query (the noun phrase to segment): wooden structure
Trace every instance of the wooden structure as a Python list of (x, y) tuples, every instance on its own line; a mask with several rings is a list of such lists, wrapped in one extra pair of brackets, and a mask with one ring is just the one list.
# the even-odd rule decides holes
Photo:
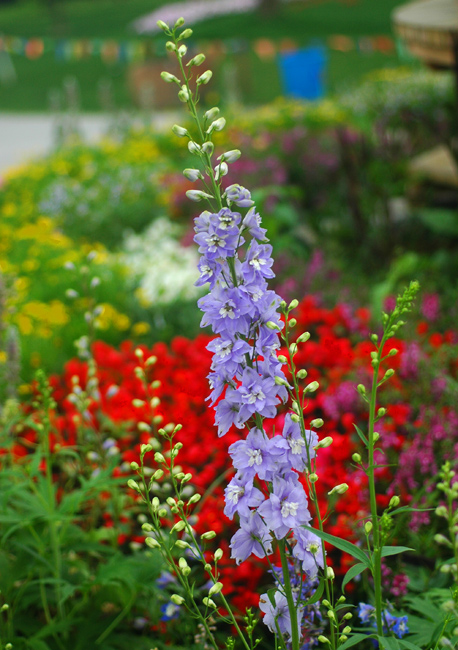
[(421, 0), (401, 6), (394, 10), (392, 16), (395, 33), (403, 40), (409, 52), (431, 67), (440, 68), (457, 69), (458, 53), (458, 0)]

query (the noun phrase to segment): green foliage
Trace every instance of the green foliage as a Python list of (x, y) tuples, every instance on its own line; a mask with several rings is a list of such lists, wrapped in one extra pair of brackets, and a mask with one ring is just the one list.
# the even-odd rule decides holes
[[(134, 619), (140, 616), (157, 617), (160, 598), (156, 581), (162, 569), (160, 557), (152, 550), (122, 553), (117, 541), (125, 525), (121, 523), (120, 516), (127, 504), (124, 494), (124, 480), (112, 476), (116, 460), (106, 455), (100, 456), (101, 449), (97, 443), (84, 443), (89, 437), (82, 437), (77, 447), (63, 447), (59, 453), (50, 453), (50, 439), (55, 435), (51, 419), (54, 406), (45, 380), (40, 377), (41, 395), (37, 396), (33, 408), (20, 426), (29, 439), (32, 453), (19, 460), (14, 456), (13, 438), (8, 442), (8, 427), (3, 429), (2, 448), (9, 448), (9, 454), (2, 456), (2, 471), (0, 475), (0, 589), (3, 601), (9, 604), (6, 621), (1, 621), (0, 638), (5, 638), (20, 650), (82, 650), (90, 646), (108, 650), (129, 647), (148, 650), (151, 642), (135, 628)], [(110, 528), (103, 528), (103, 515), (108, 509), (114, 514), (114, 525)], [(97, 466), (87, 462), (95, 453), (99, 459)], [(59, 483), (54, 480), (53, 473), (59, 475)]]

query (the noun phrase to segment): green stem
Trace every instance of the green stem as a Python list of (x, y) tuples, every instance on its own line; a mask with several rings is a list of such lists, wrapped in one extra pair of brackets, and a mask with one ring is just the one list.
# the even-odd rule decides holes
[(375, 480), (374, 451), (375, 444), (374, 435), (374, 430), (376, 419), (375, 412), (376, 408), (377, 396), (378, 376), (382, 355), (383, 349), (386, 339), (384, 334), (378, 350), (376, 362), (373, 368), (373, 376), (371, 394), (369, 406), (368, 452), (368, 475), (372, 530), (373, 547), (372, 560), (372, 571), (374, 582), (374, 592), (377, 630), (378, 635), (383, 636), (382, 603), (381, 566), (381, 539), (378, 514), (377, 509)]
[(299, 641), (298, 624), (296, 603), (294, 601), (291, 585), (288, 563), (285, 548), (286, 543), (284, 539), (279, 541), (278, 545), (281, 559), (282, 570), (284, 579), (284, 589), (291, 620), (291, 646), (292, 650), (299, 650)]
[[(306, 444), (307, 456), (307, 462), (309, 474), (312, 474), (312, 464), (309, 447), (308, 448), (306, 433), (303, 410), (301, 404), (299, 387), (296, 375), (296, 368), (289, 343), (288, 319), (286, 316), (286, 322), (284, 339), (288, 350), (289, 362), (294, 388), (294, 394), (295, 400), (300, 407), (299, 412), (301, 433)], [(324, 527), (319, 506), (318, 498), (314, 482), (308, 481), (311, 501), (314, 505), (319, 530), (324, 533)], [(330, 581), (327, 574), (327, 566), (325, 543), (321, 538), (321, 546), (323, 563), (326, 597), (329, 603), (333, 604)], [(337, 649), (336, 626), (335, 619), (330, 619), (331, 643), (331, 650)]]

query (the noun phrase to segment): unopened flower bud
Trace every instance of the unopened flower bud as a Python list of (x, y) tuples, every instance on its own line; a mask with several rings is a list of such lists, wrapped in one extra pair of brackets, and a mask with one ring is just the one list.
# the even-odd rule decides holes
[(174, 28), (175, 29), (177, 29), (184, 25), (185, 21), (184, 17), (180, 17), (180, 19), (179, 17), (175, 23)]
[(194, 504), (200, 501), (201, 497), (201, 495), (197, 493), (196, 493), (189, 499), (188, 503), (190, 504)]
[(344, 634), (342, 634), (339, 638), (339, 642), (343, 643), (344, 642), (348, 640), (348, 637)]
[(189, 101), (190, 97), (188, 89), (183, 85), (181, 89), (178, 93), (178, 97), (181, 102), (185, 103)]
[(183, 540), (178, 539), (175, 543), (175, 546), (183, 550), (189, 548), (190, 548), (190, 544), (187, 542)]
[(437, 515), (446, 518), (448, 518), (448, 512), (447, 508), (443, 505), (441, 505), (436, 508), (435, 513)]
[(333, 442), (333, 438), (331, 436), (327, 436), (320, 441), (318, 443), (314, 448), (315, 449), (326, 448), (330, 446)]
[(234, 162), (239, 159), (241, 155), (241, 151), (236, 149), (235, 150), (231, 150), (222, 154), (222, 155), (218, 157), (218, 160), (224, 161), (230, 164)]
[(283, 355), (279, 355), (278, 357), (278, 361), (283, 364), (287, 363), (287, 358)]
[(197, 78), (196, 83), (197, 86), (204, 84), (204, 85), (208, 83), (212, 77), (212, 70), (208, 70), (205, 72)]
[(188, 150), (193, 154), (199, 153), (201, 152), (201, 148), (199, 144), (191, 140), (188, 143)]
[(385, 378), (389, 378), (393, 376), (395, 373), (394, 369), (388, 369), (385, 373)]
[(186, 178), (192, 182), (194, 182), (198, 180), (203, 178), (202, 174), (199, 169), (187, 168), (183, 170), (183, 174)]
[(213, 122), (218, 116), (221, 110), (217, 107), (213, 107), (205, 112), (204, 117), (204, 119), (208, 121), (209, 122)]
[(307, 392), (314, 392), (319, 388), (319, 384), (317, 381), (313, 381), (304, 388), (304, 391)]
[(361, 463), (362, 459), (361, 455), (358, 453), (354, 453), (352, 456), (353, 461), (356, 463)]
[(289, 319), (288, 324), (291, 328), (294, 328), (296, 326), (297, 322), (298, 321), (294, 318), (290, 318), (292, 319)]
[(226, 121), (224, 117), (221, 117), (211, 123), (207, 130), (207, 134), (211, 134), (214, 131), (218, 132), (223, 130), (226, 124)]
[(318, 637), (318, 641), (321, 643), (325, 643), (330, 644), (330, 640), (323, 635), (319, 635)]
[(386, 409), (382, 407), (378, 409), (377, 416), (379, 418), (383, 417), (386, 413)]
[(182, 597), (176, 594), (172, 594), (170, 599), (171, 599), (172, 602), (177, 605), (182, 605), (185, 601), (186, 600)]
[(276, 323), (272, 321), (268, 321), (265, 326), (271, 330), (279, 330), (279, 326)]
[(389, 506), (390, 508), (394, 508), (400, 505), (400, 500), (399, 496), (395, 495), (390, 499)]
[(290, 354), (293, 356), (297, 353), (298, 346), (297, 345), (294, 341), (289, 347)]
[(292, 414), (291, 416), (291, 420), (296, 423), (299, 423), (300, 421), (300, 419), (299, 415), (295, 414)]
[(446, 546), (451, 548), (453, 546), (452, 545), (449, 539), (447, 539), (444, 535), (440, 534), (436, 534), (433, 539), (437, 544)]
[(206, 597), (204, 597), (202, 601), (205, 606), (208, 607), (216, 608), (217, 607), (215, 602), (210, 598)]
[(127, 483), (127, 484), (129, 488), (138, 492), (141, 492), (140, 488), (138, 484), (135, 480), (131, 479), (129, 479)]
[(308, 478), (311, 483), (314, 483), (319, 480), (317, 479), (319, 478), (317, 474), (315, 473), (311, 473)]
[(140, 408), (144, 406), (146, 401), (139, 399), (136, 398), (132, 400), (132, 406), (134, 406), (136, 408)]
[(155, 538), (151, 537), (146, 537), (145, 540), (145, 544), (149, 547), (153, 549), (160, 548), (160, 544)]
[(197, 66), (201, 65), (204, 62), (206, 58), (204, 54), (203, 53), (199, 53), (190, 60), (187, 64), (188, 67)]
[(364, 385), (362, 384), (358, 384), (357, 387), (357, 392), (361, 395), (366, 395), (366, 389)]
[(170, 28), (169, 28), (168, 24), (161, 20), (158, 20), (156, 24), (157, 24), (160, 29), (164, 31), (169, 31)]
[(220, 548), (219, 548), (215, 551), (214, 555), (214, 559), (216, 562), (220, 560), (223, 556), (223, 550)]
[(154, 530), (153, 526), (149, 523), (146, 522), (142, 524), (142, 530), (146, 532), (151, 532)]
[(336, 486), (330, 491), (329, 490), (328, 495), (337, 494), (341, 495), (345, 493), (349, 488), (348, 484), (344, 483), (343, 483)]
[(159, 480), (164, 475), (164, 471), (161, 469), (159, 469), (155, 471), (152, 477), (153, 480)]
[(184, 529), (186, 525), (184, 521), (180, 520), (171, 528), (171, 532), (180, 532)]
[(373, 525), (371, 521), (366, 521), (364, 525), (364, 527), (366, 534), (370, 534), (371, 530), (372, 532)]
[(213, 197), (209, 194), (205, 192), (198, 190), (189, 190), (187, 191), (186, 192), (186, 196), (191, 200), (195, 202), (199, 202), (206, 198), (207, 199), (212, 199)]
[(202, 146), (202, 152), (210, 156), (212, 156), (214, 151), (214, 144), (210, 141), (206, 141)]
[(187, 28), (180, 34), (179, 38), (181, 39), (185, 39), (190, 37), (193, 33), (192, 29), (188, 28)]
[(305, 369), (302, 369), (298, 371), (296, 377), (297, 375), (298, 379), (302, 379), (306, 378), (308, 373), (307, 372)]
[(162, 508), (158, 510), (158, 513), (159, 517), (165, 517), (167, 514), (167, 510), (164, 508)]
[(180, 83), (179, 79), (174, 75), (166, 71), (162, 71), (160, 77), (161, 75), (162, 80), (166, 82), (167, 83), (176, 83), (179, 85)]
[(215, 168), (215, 180), (219, 180), (223, 176), (227, 175), (228, 171), (228, 165), (224, 162), (220, 162)]
[(216, 537), (216, 532), (214, 531), (208, 531), (201, 535), (201, 539), (206, 540), (210, 540)]
[(297, 339), (297, 343), (301, 343), (306, 342), (310, 339), (310, 333), (308, 332), (303, 332)]
[(180, 137), (185, 137), (189, 136), (189, 133), (187, 129), (176, 124), (172, 126), (172, 132), (176, 135)]
[(154, 458), (155, 462), (160, 463), (164, 463), (166, 462), (164, 457), (160, 452), (156, 452), (154, 456)]
[[(326, 569), (326, 577), (331, 580), (334, 580), (335, 578), (335, 574), (333, 568), (328, 566)], [(332, 611), (331, 613), (333, 613)]]
[(343, 630), (342, 629), (343, 634), (349, 634), (351, 631), (351, 627), (349, 626), (345, 626)]
[(319, 418), (316, 418), (310, 422), (310, 425), (313, 429), (322, 427), (324, 423), (323, 419)]
[(139, 464), (136, 462), (134, 461), (130, 463), (130, 466), (133, 471), (137, 471), (139, 468)]
[(171, 41), (167, 41), (166, 43), (166, 47), (167, 51), (172, 52), (176, 51), (176, 45)]
[(217, 582), (210, 588), (209, 592), (209, 596), (211, 596), (220, 593), (223, 588), (223, 583), (219, 582)]

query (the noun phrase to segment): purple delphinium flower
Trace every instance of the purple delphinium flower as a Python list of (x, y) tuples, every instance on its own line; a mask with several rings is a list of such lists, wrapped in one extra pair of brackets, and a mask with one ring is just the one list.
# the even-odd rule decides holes
[(242, 472), (238, 472), (225, 489), (225, 505), (224, 513), (228, 518), (233, 519), (234, 514), (237, 513), (241, 516), (245, 517), (249, 517), (251, 513), (250, 508), (254, 508), (260, 505), (265, 500), (262, 492), (253, 486), (253, 478), (247, 478)]
[(243, 187), (238, 184), (233, 184), (226, 188), (226, 192), (225, 192), (227, 199), (230, 203), (235, 203), (238, 207), (247, 208), (253, 207), (254, 203), (251, 199), (251, 194), (247, 189)]
[(233, 461), (234, 467), (248, 476), (253, 477), (257, 474), (261, 480), (266, 480), (269, 475), (277, 469), (276, 461), (280, 460), (286, 460), (286, 453), (287, 447), (284, 441), (280, 437), (268, 438), (264, 432), (258, 429), (252, 429), (245, 440), (240, 440), (232, 444), (229, 448), (229, 453)]
[[(277, 633), (277, 625), (280, 633), (287, 636), (287, 638), (291, 638), (292, 631), (291, 618), (286, 597), (280, 591), (276, 591), (274, 596), (275, 602), (275, 607), (271, 602), (267, 594), (260, 595), (260, 602), (259, 606), (261, 610), (265, 615), (263, 621), (272, 633)], [(297, 613), (298, 634), (300, 637), (301, 623), (304, 611), (303, 607), (299, 607)]]
[(255, 511), (251, 511), (248, 517), (240, 517), (240, 528), (231, 539), (230, 546), (232, 550), (231, 557), (235, 559), (238, 565), (244, 561), (252, 554), (259, 558), (262, 558), (272, 553), (272, 539), (269, 530), (258, 513)]
[(308, 524), (311, 518), (308, 508), (307, 498), (304, 489), (300, 483), (297, 476), (294, 472), (290, 472), (287, 479), (276, 477), (273, 480), (273, 491), (267, 500), (263, 502), (258, 509), (258, 513), (262, 516), (266, 524), (278, 540), (285, 537), (292, 528), (296, 528), (302, 524)]
[(296, 539), (296, 544), (293, 549), (293, 556), (299, 560), (302, 564), (302, 569), (307, 576), (311, 579), (315, 578), (320, 567), (323, 568), (324, 564), (322, 549), (322, 545), (319, 538), (311, 532), (303, 528), (299, 527), (294, 530), (294, 539)]
[(358, 608), (358, 616), (363, 624), (366, 623), (371, 623), (370, 619), (375, 617), (375, 609), (372, 605), (364, 603), (359, 603)]
[(314, 458), (316, 454), (314, 448), (318, 443), (318, 436), (314, 431), (306, 430), (306, 440), (303, 436), (299, 424), (293, 421), (288, 413), (285, 418), (284, 427), (282, 432), (282, 436), (288, 444), (287, 456), (290, 467), (299, 471), (304, 471), (308, 466), (308, 462)]

